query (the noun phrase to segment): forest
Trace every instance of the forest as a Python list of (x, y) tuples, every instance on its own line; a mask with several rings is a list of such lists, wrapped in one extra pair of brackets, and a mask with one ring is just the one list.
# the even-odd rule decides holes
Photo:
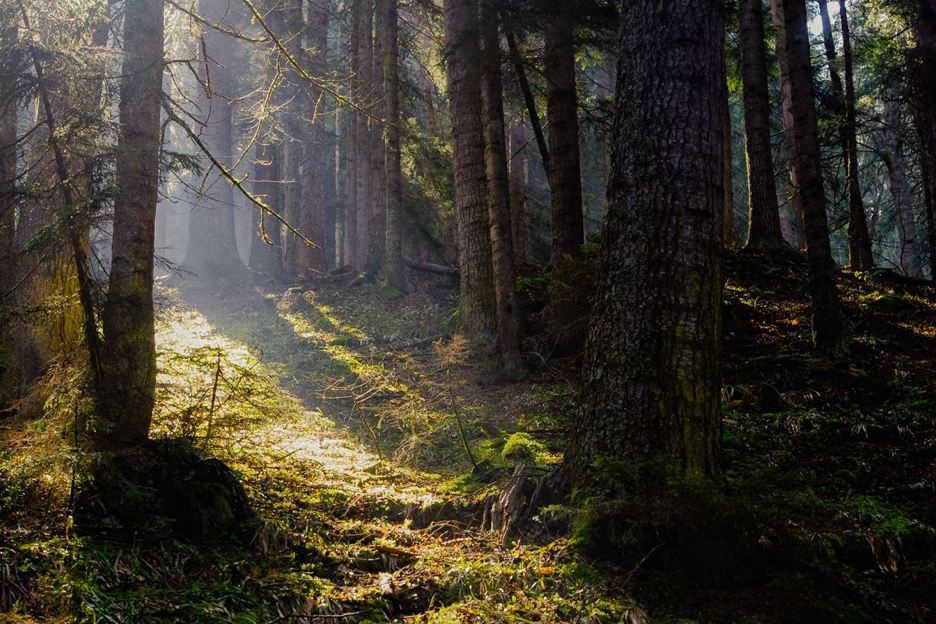
[(340, 623), (837, 624), (936, 622), (936, 0), (0, 0), (0, 623)]

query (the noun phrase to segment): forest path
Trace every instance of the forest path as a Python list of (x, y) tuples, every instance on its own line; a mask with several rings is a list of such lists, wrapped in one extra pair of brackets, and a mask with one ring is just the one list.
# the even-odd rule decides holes
[[(322, 615), (347, 621), (496, 622), (569, 621), (592, 612), (619, 614), (589, 621), (620, 621), (621, 604), (608, 597), (609, 588), (575, 553), (566, 541), (503, 545), (497, 533), (480, 530), (485, 500), (499, 492), (499, 485), (474, 482), (450, 407), (455, 394), (474, 440), (481, 436), (480, 424), (512, 409), (510, 401), (540, 409), (531, 398), (534, 384), (494, 385), (457, 350), (458, 339), (445, 338), (456, 291), (423, 289), (399, 303), (382, 300), (379, 287), (356, 289), (327, 282), (279, 292), (251, 292), (222, 296), (195, 289), (165, 290), (158, 331), (160, 362), (158, 432), (206, 434), (210, 414), (214, 437), (206, 446), (237, 470), (263, 523), (251, 546), (259, 552), (245, 589), (265, 609), (276, 604), (275, 618), (314, 622)], [(449, 476), (404, 467), (415, 465), (444, 468)], [(383, 462), (374, 447), (371, 434), (378, 438)]]

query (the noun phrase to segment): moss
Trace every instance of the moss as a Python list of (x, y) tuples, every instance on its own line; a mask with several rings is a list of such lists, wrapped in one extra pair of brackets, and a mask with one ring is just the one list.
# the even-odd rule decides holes
[(537, 457), (546, 452), (546, 449), (544, 445), (534, 440), (529, 434), (519, 432), (511, 435), (507, 440), (501, 452), (501, 458), (507, 462), (521, 464), (533, 464), (537, 463)]
[(406, 296), (404, 292), (387, 283), (379, 285), (378, 292), (378, 296), (385, 301), (397, 301), (402, 299)]

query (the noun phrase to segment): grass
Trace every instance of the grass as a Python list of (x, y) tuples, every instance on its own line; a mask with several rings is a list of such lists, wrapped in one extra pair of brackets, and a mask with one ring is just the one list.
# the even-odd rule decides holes
[[(72, 448), (73, 433), (89, 421), (80, 353), (57, 363), (6, 437), (0, 456), (0, 621), (276, 622), (285, 616), (348, 615), (342, 621), (489, 622), (653, 622), (930, 621), (936, 607), (932, 450), (936, 445), (936, 293), (884, 274), (839, 277), (852, 353), (846, 361), (828, 361), (811, 354), (804, 265), (740, 255), (729, 260), (725, 310), (724, 475), (710, 482), (677, 487), (675, 498), (651, 494), (634, 501), (600, 499), (534, 518), (516, 543), (480, 527), (482, 514), (518, 462), (546, 469), (559, 461), (576, 401), (574, 365), (532, 359), (535, 371), (521, 383), (503, 383), (450, 332), (455, 291), (430, 280), (402, 298), (385, 298), (378, 285), (350, 289), (340, 279), (325, 279), (281, 292), (256, 292), (228, 300), (192, 289), (169, 294), (157, 327), (161, 353), (156, 434), (188, 437), (235, 468), (262, 522), (251, 544), (194, 545), (166, 540), (115, 541), (104, 534), (77, 533), (68, 522), (72, 475), (82, 482), (82, 456)], [(458, 432), (460, 418), (478, 468), (473, 470)], [(607, 546), (595, 552), (587, 545), (596, 538)]]

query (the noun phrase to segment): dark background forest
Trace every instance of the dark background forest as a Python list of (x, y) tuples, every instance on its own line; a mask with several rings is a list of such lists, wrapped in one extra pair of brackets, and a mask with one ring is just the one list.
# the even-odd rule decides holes
[(796, 622), (933, 622), (936, 614), (936, 1), (909, 0), (0, 0), (0, 622)]

